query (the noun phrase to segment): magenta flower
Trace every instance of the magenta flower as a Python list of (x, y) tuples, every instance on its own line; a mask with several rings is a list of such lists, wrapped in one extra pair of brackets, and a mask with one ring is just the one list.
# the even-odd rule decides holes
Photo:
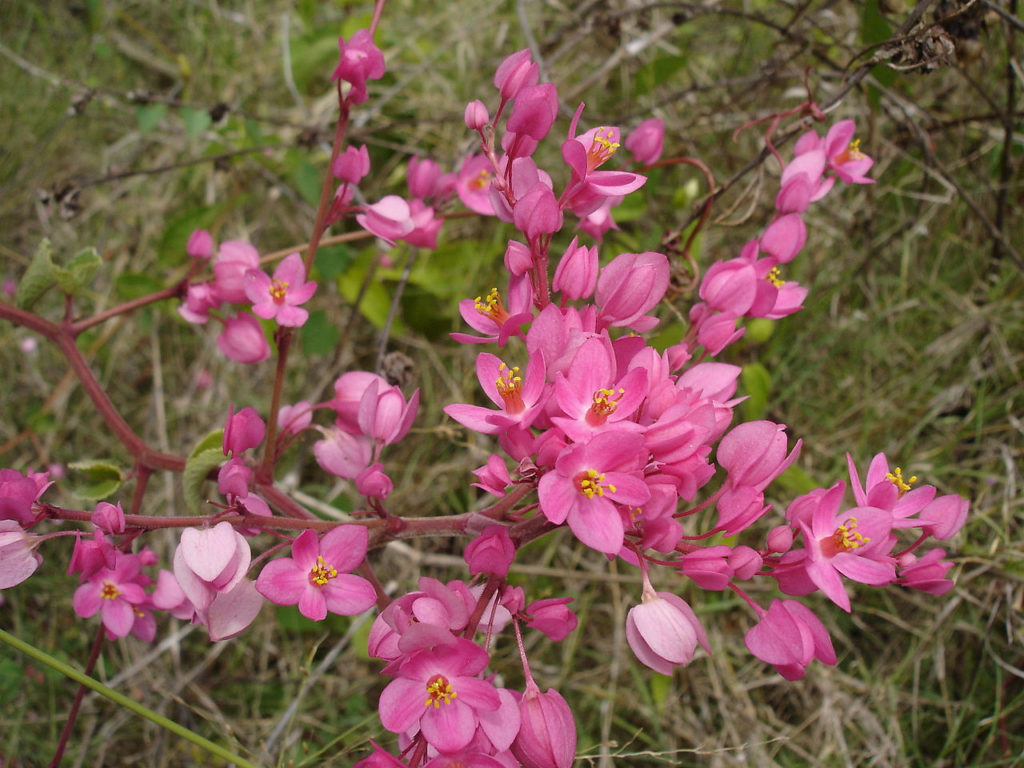
[(512, 481), (504, 460), (496, 454), (491, 454), (484, 466), (472, 471), (479, 481), (473, 485), (497, 497), (504, 497), (506, 488), (511, 485)]
[(574, 719), (570, 708), (562, 696), (553, 687), (543, 694), (530, 678), (519, 704), (520, 725), (519, 732), (511, 747), (513, 755), (527, 768), (570, 768), (574, 762), (577, 737)]
[(305, 282), (306, 274), (301, 255), (294, 252), (281, 261), (275, 269), (273, 279), (260, 269), (249, 270), (246, 274), (245, 292), (247, 297), (253, 304), (253, 313), (265, 319), (275, 319), (280, 326), (297, 327), (302, 326), (308, 318), (308, 311), (298, 307), (310, 299), (318, 286), (315, 282)]
[(370, 161), (367, 148), (364, 143), (358, 149), (351, 145), (347, 146), (344, 151), (336, 158), (332, 167), (332, 174), (342, 181), (351, 184), (358, 184), (368, 173), (370, 169)]
[(281, 605), (298, 605), (299, 611), (308, 618), (315, 621), (323, 620), (329, 612), (341, 615), (354, 615), (367, 610), (376, 603), (376, 593), (371, 583), (361, 577), (350, 574), (365, 558), (369, 535), (365, 526), (343, 525), (331, 530), (318, 541), (315, 530), (305, 530), (292, 543), (292, 556), (273, 560), (264, 567), (256, 581), (256, 590), (271, 602)]
[(499, 91), (503, 103), (516, 97), (519, 92), (523, 87), (537, 83), (539, 76), (539, 65), (531, 61), (531, 53), (529, 49), (522, 49), (506, 57), (496, 70), (493, 80), (494, 85)]
[(16, 470), (6, 468), (0, 470), (0, 520), (13, 520), (23, 523), (33, 522), (35, 517), (32, 511), (32, 505), (38, 496), (39, 491), (35, 482)]
[(503, 525), (491, 525), (484, 528), (481, 534), (467, 545), (464, 554), (470, 573), (474, 575), (485, 573), (505, 577), (511, 564), (515, 558), (516, 549), (509, 535), (507, 527)]
[(777, 671), (787, 680), (796, 680), (803, 676), (806, 666), (815, 658), (827, 665), (835, 665), (836, 657), (828, 632), (812, 611), (798, 601), (775, 599), (767, 612), (763, 612), (760, 621), (746, 633), (744, 640), (747, 647), (755, 657), (775, 666)]
[(492, 684), (477, 677), (489, 661), (488, 653), (470, 640), (459, 638), (453, 643), (415, 652), (402, 661), (397, 677), (384, 688), (379, 700), (379, 713), (383, 727), (395, 733), (406, 733), (417, 725), (427, 742), (443, 753), (449, 753), (464, 749), (472, 740), (478, 725), (487, 730), (490, 726), (481, 720), (481, 713), (492, 713), (501, 708), (505, 727), (519, 714), (513, 702), (503, 701)]
[(475, 330), (486, 335), (477, 336), (461, 333), (451, 333), (452, 338), (461, 343), (483, 343), (496, 341), (500, 347), (505, 345), (512, 335), (523, 336), (520, 326), (532, 320), (532, 291), (529, 278), (512, 276), (509, 282), (509, 289), (507, 293), (508, 307), (503, 304), (501, 292), (495, 287), (485, 296), (478, 296), (473, 299), (466, 299), (459, 302), (459, 311), (464, 320)]
[(113, 568), (101, 568), (76, 590), (73, 597), (73, 608), (78, 617), (87, 618), (101, 612), (101, 620), (107, 631), (113, 637), (125, 637), (131, 632), (135, 621), (136, 607), (147, 599), (142, 586), (139, 582), (141, 564), (137, 556), (118, 553)]
[(644, 165), (651, 165), (659, 159), (662, 152), (665, 129), (665, 122), (659, 118), (650, 118), (640, 123), (630, 134), (626, 139), (625, 146), (633, 155), (634, 161)]
[(209, 260), (213, 255), (215, 250), (213, 240), (211, 234), (205, 230), (196, 229), (191, 233), (186, 246), (186, 250), (187, 254), (198, 259)]
[(514, 427), (527, 428), (539, 414), (544, 402), (545, 369), (543, 355), (536, 353), (527, 367), (525, 377), (521, 377), (518, 366), (510, 368), (496, 356), (489, 353), (481, 353), (477, 359), (477, 374), (482, 387), (487, 395), (500, 409), (496, 410), (465, 404), (451, 404), (443, 409), (446, 414), (470, 429), (485, 434), (498, 434)]
[(249, 449), (257, 446), (263, 441), (266, 429), (265, 424), (253, 407), (247, 407), (236, 413), (231, 405), (222, 438), (222, 451), (225, 456), (232, 455), (236, 456)]
[(252, 315), (246, 312), (239, 312), (237, 317), (224, 319), (224, 328), (217, 338), (217, 344), (223, 354), (229, 358), (238, 362), (249, 364), (261, 362), (270, 357), (271, 350), (259, 321)]
[(639, 507), (649, 499), (650, 492), (643, 479), (642, 470), (648, 455), (641, 435), (611, 428), (586, 443), (577, 445), (561, 453), (555, 464), (555, 469), (546, 473), (540, 480), (538, 491), (541, 510), (550, 521), (557, 524), (567, 522), (571, 530), (584, 544), (607, 554), (617, 554), (623, 545), (625, 527), (618, 505)]
[(628, 327), (641, 332), (651, 330), (659, 320), (646, 314), (658, 304), (668, 287), (670, 270), (667, 257), (657, 252), (625, 253), (616, 257), (601, 270), (596, 289), (595, 302), (600, 309), (601, 320), (617, 327)]
[(352, 85), (347, 97), (352, 104), (362, 104), (367, 98), (366, 81), (370, 79), (379, 80), (385, 73), (385, 64), (383, 55), (375, 44), (371, 33), (365, 29), (361, 29), (354, 33), (347, 43), (343, 38), (339, 38), (340, 60), (331, 78), (332, 81), (341, 80)]
[(526, 609), (526, 613), (531, 617), (527, 623), (528, 627), (540, 631), (553, 641), (558, 642), (565, 639), (578, 625), (578, 619), (575, 613), (568, 608), (568, 603), (572, 602), (574, 598), (568, 597), (541, 599), (530, 604)]

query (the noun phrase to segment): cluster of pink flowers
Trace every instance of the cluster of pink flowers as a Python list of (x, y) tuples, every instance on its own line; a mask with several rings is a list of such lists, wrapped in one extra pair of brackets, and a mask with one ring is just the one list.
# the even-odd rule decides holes
[[(313, 297), (317, 283), (306, 281), (306, 271), (299, 253), (290, 254), (277, 265), (272, 277), (260, 269), (260, 255), (251, 244), (241, 241), (225, 241), (217, 249), (210, 234), (204, 230), (196, 230), (190, 238), (187, 247), (188, 254), (194, 258), (196, 267), (205, 262), (212, 262), (214, 277), (212, 281), (188, 283), (183, 303), (178, 308), (179, 315), (192, 324), (206, 324), (212, 316), (224, 326), (216, 341), (222, 353), (233, 360), (244, 363), (257, 363), (269, 358), (271, 351), (262, 327), (257, 317), (275, 321), (279, 326), (294, 327), (302, 326), (308, 318), (308, 312), (300, 306)], [(221, 316), (220, 311), (225, 304), (244, 305), (248, 307), (231, 316)]]
[[(347, 217), (389, 244), (433, 248), (442, 224), (433, 207), (458, 197), (470, 210), (511, 223), (519, 234), (504, 249), (508, 285), (460, 302), (459, 313), (474, 332), (451, 334), (460, 344), (495, 344), (502, 356), (484, 350), (476, 356), (476, 376), (490, 404), (453, 403), (444, 411), (465, 428), (495, 438), (498, 448), (474, 474), (481, 490), (503, 501), (488, 510), (450, 518), (453, 531), (472, 536), (463, 553), (472, 581), (420, 579), (416, 590), (388, 601), (365, 563), (371, 527), (352, 520), (341, 525), (289, 523), (270, 555), (290, 543), (290, 553), (255, 567), (249, 539), (272, 528), (273, 461), (301, 432), (319, 431), (311, 451), (323, 471), (352, 482), (387, 536), (408, 525), (383, 507), (394, 486), (381, 461), (382, 450), (407, 436), (418, 410), (419, 390), (409, 398), (374, 372), (350, 371), (336, 379), (331, 401), (282, 406), (269, 426), (254, 408), (229, 409), (220, 448), (206, 448), (201, 476), (213, 468), (223, 501), (203, 525), (183, 529), (170, 570), (158, 569), (154, 552), (131, 548), (145, 523), (102, 501), (90, 514), (91, 536), (77, 535), (68, 572), (80, 575), (72, 606), (79, 617), (99, 616), (108, 637), (154, 638), (157, 610), (205, 626), (214, 641), (237, 635), (252, 623), (265, 601), (292, 606), (312, 621), (382, 607), (369, 634), (369, 650), (390, 677), (377, 706), (383, 727), (398, 736), (399, 758), (378, 746), (357, 766), (567, 768), (574, 760), (577, 733), (571, 708), (555, 689), (542, 692), (530, 670), (521, 633), (524, 625), (559, 643), (577, 627), (569, 596), (527, 601), (527, 591), (506, 582), (522, 544), (565, 525), (585, 546), (637, 568), (642, 586), (624, 631), (638, 661), (664, 675), (711, 648), (697, 612), (676, 593), (654, 588), (653, 568), (662, 567), (708, 591), (733, 590), (749, 604), (757, 620), (744, 637), (749, 651), (788, 679), (800, 678), (812, 660), (836, 664), (836, 653), (822, 621), (797, 599), (773, 599), (765, 609), (740, 584), (769, 577), (791, 598), (820, 592), (845, 611), (852, 610), (851, 582), (871, 586), (898, 585), (938, 595), (952, 589), (944, 548), (921, 549), (930, 540), (947, 541), (963, 527), (969, 505), (960, 496), (939, 494), (876, 454), (862, 480), (848, 456), (852, 507), (844, 502), (847, 482), (816, 489), (788, 503), (783, 522), (766, 531), (754, 526), (772, 510), (765, 491), (799, 457), (782, 424), (761, 420), (733, 425), (739, 367), (712, 359), (743, 335), (743, 318), (779, 319), (799, 310), (808, 290), (781, 277), (807, 242), (805, 211), (841, 181), (866, 184), (873, 160), (861, 152), (850, 120), (801, 136), (781, 173), (773, 221), (734, 258), (714, 263), (704, 274), (683, 340), (661, 351), (642, 338), (660, 323), (656, 311), (670, 284), (670, 260), (659, 252), (619, 253), (602, 262), (598, 249), (574, 235), (551, 270), (552, 242), (572, 219), (581, 235), (599, 241), (614, 226), (613, 209), (648, 180), (640, 171), (660, 162), (666, 126), (653, 117), (626, 134), (618, 126), (583, 127), (584, 105), (576, 109), (560, 147), (565, 167), (542, 170), (532, 158), (558, 117), (558, 93), (525, 49), (505, 58), (494, 75), (498, 96), (494, 117), (481, 99), (468, 103), (463, 117), (481, 145), (457, 173), (443, 174), (435, 161), (412, 158), (406, 171), (410, 200), (392, 194), (368, 206), (351, 204), (371, 162), (365, 146), (336, 151), (330, 172), (341, 182), (325, 215), (328, 223)], [(191, 323), (222, 322), (218, 346), (231, 359), (252, 364), (271, 354), (259, 317), (290, 329), (307, 322), (305, 304), (316, 291), (298, 253), (284, 258), (268, 276), (253, 246), (236, 240), (215, 245), (208, 232), (196, 231), (186, 246), (196, 268), (212, 261), (213, 280), (188, 284), (179, 313)], [(2, 469), (0, 473), (0, 590), (25, 582), (40, 566), (42, 540), (31, 528), (61, 511), (40, 501), (50, 476)], [(367, 99), (367, 83), (384, 75), (384, 60), (368, 31), (340, 41), (341, 59), (335, 73), (342, 113)], [(525, 671), (523, 691), (502, 687), (489, 669), (492, 649), (503, 635), (513, 634)], [(611, 167), (622, 146), (632, 155), (632, 166)], [(328, 426), (312, 425), (317, 409), (334, 415)], [(245, 306), (233, 318), (220, 315), (224, 305)], [(514, 507), (536, 490), (536, 502)], [(250, 453), (264, 445), (260, 463)]]

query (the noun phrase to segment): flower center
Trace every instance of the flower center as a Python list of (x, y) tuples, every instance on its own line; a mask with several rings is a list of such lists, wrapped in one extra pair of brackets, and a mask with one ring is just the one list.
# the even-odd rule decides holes
[(322, 588), (330, 580), (336, 577), (338, 573), (336, 569), (325, 562), (322, 556), (318, 556), (317, 560), (310, 572), (309, 579), (310, 583)]
[(109, 600), (115, 600), (121, 593), (115, 584), (109, 580), (105, 580), (101, 588), (100, 593), (101, 598)]
[(587, 153), (587, 170), (590, 171), (601, 165), (611, 157), (620, 146), (619, 142), (615, 141), (615, 129), (603, 127), (598, 129), (593, 138), (591, 146)]
[(603, 424), (608, 416), (614, 413), (619, 402), (625, 394), (625, 389), (620, 387), (616, 390), (602, 388), (594, 392), (592, 399), (592, 405), (586, 416), (588, 423), (596, 425)]
[(855, 139), (849, 143), (847, 147), (833, 159), (833, 163), (838, 165), (855, 160), (863, 159), (865, 155), (859, 151), (860, 139)]
[(846, 522), (838, 526), (830, 539), (825, 541), (831, 541), (835, 553), (846, 552), (859, 548), (867, 544), (871, 538), (865, 537), (856, 530), (857, 526), (857, 519), (851, 516)]
[(497, 390), (505, 403), (505, 411), (511, 414), (522, 412), (525, 408), (521, 393), (522, 387), (522, 380), (519, 374), (520, 370), (518, 366), (510, 368), (503, 361), (499, 368), (499, 374), (495, 382)]
[(278, 304), (283, 304), (288, 287), (288, 283), (275, 278), (273, 279), (269, 288), (269, 293), (274, 302)]
[(780, 278), (780, 269), (776, 266), (771, 269), (765, 276), (765, 279), (771, 283), (776, 288), (781, 288), (786, 282)]
[(580, 473), (573, 479), (579, 493), (590, 500), (596, 496), (603, 497), (606, 489), (612, 493), (616, 492), (615, 486), (609, 483), (602, 484), (606, 475), (593, 469), (590, 469)]
[(432, 705), (436, 708), (439, 708), (441, 703), (449, 704), (457, 695), (449, 682), (442, 675), (437, 675), (426, 686), (428, 697), (425, 703), (428, 707)]
[(901, 467), (896, 467), (893, 472), (887, 473), (885, 477), (897, 487), (898, 491), (898, 496), (901, 498), (910, 490), (913, 483), (917, 481), (918, 477), (912, 476), (905, 481), (903, 477)]
[(480, 191), (486, 188), (489, 184), (492, 178), (492, 174), (486, 169), (481, 169), (478, 174), (467, 182), (467, 186), (474, 191)]
[(481, 314), (493, 320), (499, 327), (502, 326), (509, 316), (502, 304), (500, 294), (497, 288), (492, 288), (490, 292), (484, 300), (481, 296), (476, 297), (474, 301), (474, 308)]

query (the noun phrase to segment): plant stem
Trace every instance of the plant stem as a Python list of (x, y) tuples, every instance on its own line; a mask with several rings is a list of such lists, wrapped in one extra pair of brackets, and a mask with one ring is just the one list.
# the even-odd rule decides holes
[[(80, 684), (60, 736), (54, 756), (50, 763), (48, 768), (57, 768), (60, 763), (72, 730), (76, 721), (80, 706), (87, 688), (86, 684)], [(105, 626), (101, 623), (96, 634), (85, 669), (85, 675), (91, 675), (99, 656), (105, 637)]]
[(259, 768), (258, 766), (161, 715), (39, 649), (0, 629), (0, 640), (26, 655), (137, 714), (214, 755), (241, 768)]

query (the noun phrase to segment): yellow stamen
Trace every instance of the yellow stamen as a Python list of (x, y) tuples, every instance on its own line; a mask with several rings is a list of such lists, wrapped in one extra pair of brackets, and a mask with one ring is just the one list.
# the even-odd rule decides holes
[(273, 279), (269, 288), (270, 295), (274, 302), (279, 304), (283, 302), (285, 297), (288, 286), (287, 282), (276, 279)]
[(897, 487), (898, 491), (898, 495), (901, 499), (911, 488), (912, 484), (916, 482), (918, 478), (912, 475), (909, 479), (904, 480), (901, 468), (897, 466), (893, 472), (887, 473), (885, 477)]
[(575, 479), (576, 485), (580, 494), (590, 499), (596, 496), (603, 497), (606, 489), (612, 493), (616, 492), (615, 486), (609, 483), (602, 485), (605, 475), (593, 469), (590, 469), (585, 472), (578, 475)]
[(121, 593), (113, 582), (105, 580), (101, 588), (100, 595), (103, 599), (113, 600), (120, 596)]
[(855, 139), (849, 143), (847, 147), (832, 160), (835, 165), (839, 165), (854, 160), (861, 160), (866, 156), (859, 151), (860, 139)]
[(781, 288), (785, 283), (785, 281), (780, 279), (780, 271), (778, 267), (774, 267), (765, 275), (765, 279), (772, 283), (774, 287)]
[(432, 705), (436, 708), (440, 708), (440, 703), (450, 704), (457, 695), (450, 683), (443, 676), (439, 675), (426, 685), (428, 697), (424, 705), (428, 707)]
[(507, 320), (509, 316), (502, 303), (500, 293), (497, 288), (492, 288), (485, 300), (482, 296), (477, 296), (474, 301), (474, 308), (481, 314), (492, 319), (496, 323), (500, 326)]
[(625, 389), (620, 387), (616, 390), (602, 388), (594, 392), (592, 399), (593, 403), (590, 409), (590, 413), (597, 417), (601, 417), (601, 420), (615, 412), (619, 400), (621, 400), (625, 393)]
[(318, 556), (316, 563), (311, 570), (309, 576), (310, 583), (322, 588), (330, 580), (334, 578), (339, 574), (334, 567), (327, 565), (322, 556)]
[(506, 411), (510, 413), (518, 413), (525, 409), (525, 404), (522, 399), (522, 379), (520, 375), (520, 368), (516, 366), (509, 368), (503, 361), (499, 368), (499, 374), (495, 382), (495, 386), (505, 403)]
[[(592, 144), (587, 153), (587, 165), (588, 171), (592, 170), (607, 161), (616, 151), (620, 147), (620, 143), (611, 140), (614, 136), (613, 129), (603, 127), (598, 129), (593, 138)], [(607, 135), (602, 135), (604, 131)]]
[(467, 182), (468, 187), (474, 190), (481, 190), (486, 188), (490, 182), (493, 176), (487, 169), (481, 169), (477, 176)]
[(856, 529), (857, 525), (856, 518), (850, 517), (847, 522), (837, 527), (832, 537), (832, 541), (835, 547), (837, 552), (841, 552), (850, 551), (863, 546), (869, 542), (870, 538), (862, 536)]

